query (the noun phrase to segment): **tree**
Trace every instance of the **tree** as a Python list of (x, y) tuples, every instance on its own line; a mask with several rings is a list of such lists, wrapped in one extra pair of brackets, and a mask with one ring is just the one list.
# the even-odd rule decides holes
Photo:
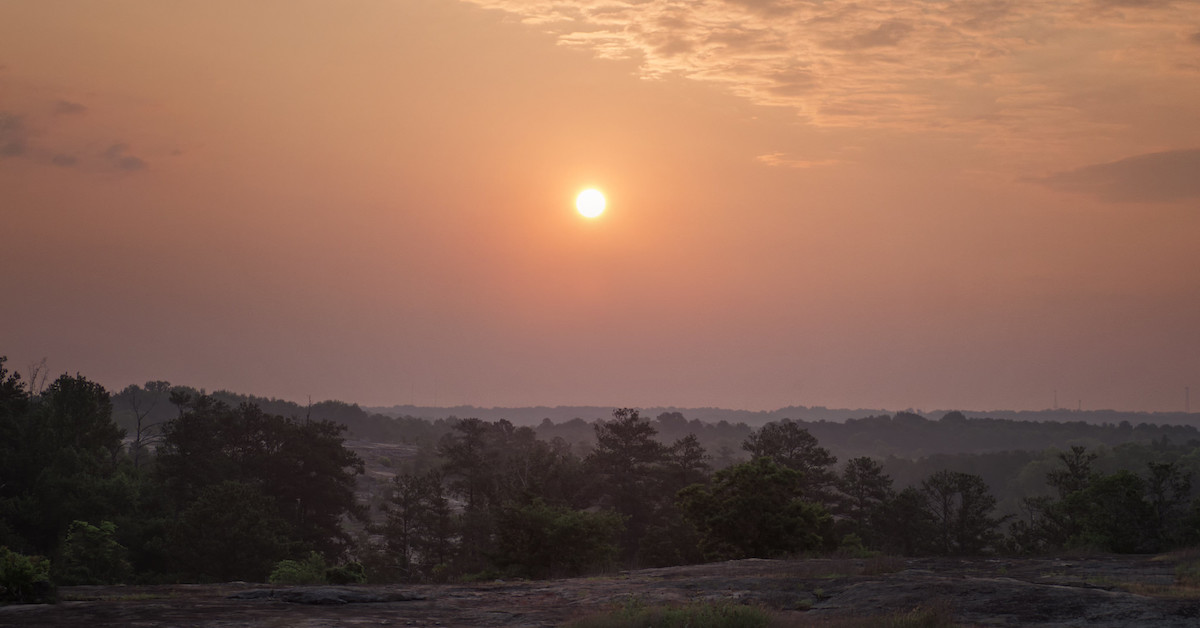
[(226, 481), (203, 488), (198, 497), (180, 515), (177, 523), (170, 532), (173, 564), (178, 573), (200, 580), (264, 582), (273, 565), (296, 551), (295, 535), (279, 512), (275, 502), (257, 487), (237, 481)]
[(487, 443), (489, 428), (488, 424), (478, 418), (469, 418), (458, 421), (454, 426), (452, 432), (442, 437), (438, 449), (439, 456), (445, 460), (444, 470), (452, 491), (465, 500), (465, 511), (476, 511), (486, 508), (494, 500), (492, 468), (489, 460)]
[(0, 360), (0, 431), (5, 437), (0, 445), (0, 513), (0, 535), (12, 538), (18, 546), (53, 555), (72, 521), (112, 519), (131, 504), (132, 490), (117, 465), (123, 433), (111, 420), (111, 401), (108, 393), (103, 387), (80, 376), (63, 375), (53, 382), (36, 401), (31, 399), (15, 375), (7, 375)]
[(190, 390), (182, 387), (176, 387), (169, 392), (169, 402), (177, 407), (179, 417), (183, 417), (187, 408), (197, 398)]
[(1092, 470), (1091, 465), (1097, 457), (1096, 453), (1086, 451), (1086, 447), (1080, 446), (1072, 446), (1068, 451), (1059, 453), (1058, 458), (1065, 465), (1064, 469), (1056, 470), (1047, 474), (1047, 483), (1056, 489), (1061, 500), (1071, 494), (1086, 489), (1091, 482), (1096, 476)]
[(817, 439), (797, 423), (786, 419), (781, 422), (771, 422), (749, 435), (743, 443), (742, 448), (750, 453), (752, 457), (768, 457), (780, 464), (803, 474), (803, 495), (807, 500), (829, 506), (835, 502), (835, 497), (831, 489), (836, 481), (836, 475), (828, 468), (837, 463), (837, 458), (831, 455), (827, 449), (819, 446)]
[[(640, 544), (639, 556), (642, 562), (651, 566), (665, 566), (701, 562), (704, 558), (700, 548), (700, 537), (695, 527), (686, 519), (678, 506), (676, 498), (679, 491), (693, 484), (707, 483), (710, 475), (709, 457), (693, 433), (672, 443), (667, 452), (667, 458), (661, 467), (659, 487), (654, 497), (655, 506)], [(665, 414), (659, 417), (659, 423), (671, 415)]]
[(1013, 550), (1025, 553), (1040, 553), (1062, 549), (1073, 543), (1081, 543), (1085, 521), (1088, 516), (1089, 504), (1079, 496), (1102, 477), (1092, 470), (1092, 464), (1097, 458), (1097, 454), (1090, 452), (1084, 446), (1072, 446), (1069, 450), (1058, 453), (1057, 458), (1063, 465), (1046, 473), (1046, 482), (1054, 489), (1057, 496), (1037, 496), (1021, 498), (1020, 505), (1027, 519), (1015, 521), (1010, 527), (1009, 542)]
[(1183, 522), (1186, 515), (1186, 508), (1191, 492), (1192, 483), (1190, 475), (1184, 473), (1176, 463), (1164, 463), (1148, 462), (1149, 474), (1146, 484), (1147, 496), (1153, 515), (1153, 535), (1160, 549), (1180, 543), (1185, 532)]
[(190, 507), (208, 488), (232, 481), (253, 486), (274, 503), (275, 512), (286, 521), (295, 541), (335, 559), (344, 552), (350, 540), (342, 525), (342, 518), (362, 514), (355, 498), (356, 476), (363, 472), (363, 460), (344, 446), (343, 427), (327, 421), (298, 421), (264, 413), (256, 405), (244, 404), (235, 409), (206, 396), (195, 399), (182, 416), (163, 425), (163, 437), (155, 467), (155, 478), (165, 487), (171, 507), (176, 513)]
[(618, 409), (613, 412), (614, 421), (595, 424), (597, 444), (584, 463), (593, 480), (593, 485), (599, 507), (613, 510), (625, 517), (626, 528), (621, 540), (622, 553), (627, 560), (632, 560), (637, 556), (642, 538), (652, 519), (654, 511), (654, 497), (659, 489), (662, 467), (668, 458), (668, 449), (655, 439), (656, 429), (634, 409)]
[(449, 562), (452, 549), (452, 537), (454, 532), (450, 507), (444, 491), (442, 476), (436, 470), (421, 475), (403, 474), (393, 477), (391, 496), (386, 507), (386, 520), (382, 530), (389, 554), (396, 561), (395, 565), (404, 576), (411, 579), (430, 574), (436, 566)]
[(43, 357), (38, 361), (31, 361), (27, 363), (27, 367), (29, 392), (34, 397), (40, 396), (45, 388), (48, 377), (50, 373), (47, 364), (47, 358)]
[(464, 569), (473, 570), (481, 568), (485, 560), (482, 552), (490, 545), (493, 531), (493, 509), (498, 505), (494, 456), (496, 448), (488, 449), (490, 426), (478, 418), (467, 418), (455, 424), (451, 433), (446, 434), (440, 441), (438, 450), (440, 455), (445, 461), (443, 469), (452, 493), (458, 495), (464, 502), (458, 527), (461, 538), (459, 557)]
[(881, 464), (868, 457), (859, 457), (847, 461), (838, 482), (838, 487), (842, 494), (836, 513), (849, 523), (849, 531), (859, 537), (869, 546), (874, 546), (879, 540), (876, 530), (876, 525), (881, 523), (880, 518), (883, 508), (894, 496), (891, 477), (884, 473)]
[(939, 553), (946, 555), (966, 555), (979, 554), (1001, 539), (997, 529), (1003, 520), (991, 517), (996, 501), (983, 479), (976, 475), (945, 470), (934, 474), (922, 482), (922, 489), (927, 501), (927, 509), (936, 528)]
[[(255, 474), (262, 478), (264, 493), (275, 498), (282, 513), (299, 533), (301, 542), (320, 551), (332, 560), (337, 559), (349, 548), (350, 538), (342, 524), (345, 517), (362, 518), (365, 513), (356, 500), (357, 476), (364, 474), (364, 463), (358, 455), (344, 446), (344, 426), (328, 421), (298, 421), (277, 416), (265, 416), (259, 433), (250, 435), (253, 443), (276, 436), (278, 440), (273, 447), (256, 452), (257, 462), (245, 466), (253, 478)], [(262, 416), (256, 406), (243, 404), (241, 413)]]
[(42, 395), (42, 419), (47, 424), (43, 436), (61, 451), (75, 450), (88, 459), (80, 463), (96, 468), (112, 465), (121, 449), (124, 432), (112, 422), (112, 407), (110, 395), (102, 386), (79, 375), (72, 377), (64, 374), (52, 383)]
[(767, 457), (758, 457), (752, 460), (717, 472), (709, 485), (692, 485), (679, 493), (680, 509), (700, 532), (704, 552), (710, 559), (774, 558), (820, 547), (824, 541), (822, 533), (828, 531), (830, 516), (818, 505), (803, 500), (799, 494), (804, 484), (802, 474)]
[(493, 426), (488, 444), (495, 480), (495, 499), (497, 504), (517, 503), (529, 505), (538, 499), (552, 505), (579, 507), (584, 506), (583, 489), (586, 482), (579, 460), (571, 454), (570, 446), (560, 438), (550, 442), (538, 440), (536, 431), (528, 427), (514, 427), (508, 420), (501, 420)]
[(31, 429), (29, 413), (31, 403), (29, 394), (18, 373), (8, 371), (5, 365), (7, 356), (0, 356), (0, 547), (7, 546), (22, 549), (28, 546), (28, 541), (12, 527), (15, 522), (18, 503), (26, 496), (35, 464), (26, 440), (26, 434)]
[(933, 549), (932, 541), (936, 535), (935, 523), (929, 509), (929, 501), (924, 492), (914, 487), (907, 487), (898, 493), (884, 505), (880, 519), (889, 523), (880, 527), (880, 546), (887, 551), (905, 556), (913, 556), (925, 554)]
[(668, 489), (673, 493), (692, 484), (706, 482), (712, 466), (707, 462), (710, 458), (694, 433), (689, 435), (674, 442), (667, 452), (666, 467)]
[(135, 385), (129, 385), (113, 398), (121, 405), (128, 407), (134, 418), (134, 437), (130, 447), (135, 470), (140, 468), (144, 451), (153, 444), (161, 439), (161, 434), (158, 429), (164, 421), (151, 419), (163, 396), (169, 395), (170, 383), (165, 381), (150, 381), (145, 384), (145, 390)]
[(1144, 500), (1147, 486), (1145, 480), (1128, 470), (1121, 470), (1113, 474), (1094, 478), (1086, 489), (1074, 492), (1067, 499), (1068, 505), (1073, 511), (1082, 513), (1080, 533), (1071, 540), (1073, 544), (1095, 547), (1119, 553), (1129, 553), (1150, 551), (1154, 549), (1153, 527), (1154, 513), (1151, 505)]

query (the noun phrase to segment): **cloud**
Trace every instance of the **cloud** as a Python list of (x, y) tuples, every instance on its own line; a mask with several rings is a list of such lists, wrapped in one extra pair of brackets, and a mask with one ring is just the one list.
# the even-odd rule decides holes
[(64, 167), (73, 167), (78, 164), (78, 160), (76, 156), (65, 154), (56, 154), (51, 157), (51, 163), (57, 166)]
[(872, 48), (898, 45), (907, 35), (913, 31), (913, 26), (905, 22), (894, 20), (883, 23), (872, 29), (861, 32), (844, 39), (831, 40), (824, 45), (828, 47), (839, 50), (861, 50)]
[(130, 171), (135, 171), (144, 169), (147, 165), (145, 161), (135, 156), (125, 156), (120, 158), (117, 162), (118, 167), (123, 170)]
[(788, 14), (794, 11), (794, 4), (788, 0), (726, 0), (731, 4), (740, 5), (757, 12), (767, 15), (775, 16)]
[(27, 130), (22, 117), (8, 112), (0, 112), (0, 157), (16, 157), (25, 155), (28, 150), (27, 135)]
[(846, 163), (842, 160), (836, 159), (806, 160), (794, 159), (781, 152), (776, 152), (757, 156), (756, 160), (768, 166), (801, 169), (806, 169), (825, 166), (831, 166)]
[(1108, 201), (1125, 202), (1167, 202), (1200, 197), (1200, 148), (1159, 152), (1134, 156), (1114, 162), (1091, 165), (1059, 173), (1043, 178), (1039, 182), (1052, 188), (1065, 191), (1089, 194)]
[(54, 110), (54, 115), (73, 115), (82, 114), (87, 111), (87, 107), (81, 104), (64, 100), (60, 100), (55, 103)]
[(113, 143), (99, 153), (84, 150), (82, 157), (78, 139), (73, 143), (56, 132), (56, 125), (65, 123), (60, 116), (78, 116), (87, 112), (89, 108), (79, 103), (61, 99), (54, 102), (52, 108), (27, 114), (0, 110), (0, 159), (13, 158), (40, 165), (85, 170), (116, 170), (134, 172), (147, 169), (149, 165), (143, 158), (130, 153), (128, 145), (122, 142)]
[(1156, 8), (1169, 6), (1174, 0), (1098, 0), (1098, 4), (1105, 6), (1113, 6), (1125, 8)]
[[(589, 52), (603, 59), (636, 59), (641, 77), (652, 79), (673, 76), (710, 83), (756, 103), (794, 109), (802, 123), (824, 128), (881, 129), (949, 135), (1010, 155), (1010, 162), (1053, 159), (1083, 138), (1113, 137), (1120, 128), (1139, 128), (1138, 94), (1155, 93), (1160, 102), (1174, 102), (1200, 118), (1200, 109), (1185, 86), (1200, 80), (1194, 47), (1179, 40), (1179, 25), (1200, 23), (1200, 2), (1157, 0), (1068, 0), (1057, 4), (1027, 0), (827, 0), (705, 0), (463, 0), (485, 8), (504, 12), (555, 36), (559, 44)], [(1130, 106), (1115, 119), (1122, 102), (1094, 98), (1097, 93), (1125, 94)]]
[(102, 155), (112, 165), (122, 170), (131, 172), (141, 170), (147, 167), (147, 163), (141, 158), (131, 155), (126, 154), (128, 147), (125, 143), (115, 143), (103, 152)]

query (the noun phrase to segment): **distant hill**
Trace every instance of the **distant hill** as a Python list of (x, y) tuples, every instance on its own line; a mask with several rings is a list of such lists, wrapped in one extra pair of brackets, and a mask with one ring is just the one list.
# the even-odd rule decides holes
[[(382, 407), (363, 407), (366, 411), (395, 417), (408, 416), (430, 420), (449, 417), (474, 418), (490, 421), (506, 419), (516, 425), (538, 425), (545, 419), (558, 423), (578, 419), (589, 421), (610, 419), (616, 406), (542, 406), (511, 408), (486, 408), (468, 405), (448, 407), (437, 407), (406, 405), (395, 405)], [(786, 418), (808, 422), (823, 421), (841, 422), (848, 419), (892, 413), (883, 409), (832, 409), (818, 406), (814, 407), (792, 406), (771, 411), (753, 411), (706, 407), (701, 408), (667, 407), (636, 407), (643, 416), (654, 417), (664, 413), (680, 413), (690, 420), (699, 420), (706, 423), (728, 422), (732, 424), (741, 423), (754, 427)]]
[[(711, 423), (726, 421), (732, 424), (744, 423), (751, 427), (759, 427), (769, 422), (785, 419), (808, 422), (842, 422), (852, 419), (895, 414), (900, 411), (936, 420), (953, 410), (916, 411), (909, 409), (828, 408), (821, 406), (791, 406), (770, 411), (753, 411), (706, 407), (660, 407), (637, 408), (643, 416), (654, 417), (664, 413), (680, 413), (688, 419)], [(487, 408), (468, 405), (441, 407), (406, 405), (363, 407), (366, 412), (395, 417), (410, 417), (432, 420), (448, 418), (477, 418), (488, 421), (506, 419), (516, 425), (539, 425), (545, 418), (557, 424), (577, 418), (588, 422), (610, 418), (615, 407), (599, 406), (543, 406), (504, 408)], [(1200, 413), (1166, 412), (1135, 412), (1108, 410), (1089, 410), (1048, 409), (1033, 411), (991, 410), (986, 411), (958, 410), (968, 418), (983, 418), (1031, 421), (1081, 422), (1095, 425), (1129, 423), (1134, 426), (1143, 423), (1155, 425), (1188, 425), (1200, 427)]]

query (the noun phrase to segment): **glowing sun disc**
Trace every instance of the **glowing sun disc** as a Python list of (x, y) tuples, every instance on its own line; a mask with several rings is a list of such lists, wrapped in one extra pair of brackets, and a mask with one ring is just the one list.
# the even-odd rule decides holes
[(606, 201), (602, 193), (594, 189), (586, 189), (577, 196), (576, 203), (576, 207), (579, 213), (585, 217), (592, 218), (599, 216), (604, 210), (606, 205)]

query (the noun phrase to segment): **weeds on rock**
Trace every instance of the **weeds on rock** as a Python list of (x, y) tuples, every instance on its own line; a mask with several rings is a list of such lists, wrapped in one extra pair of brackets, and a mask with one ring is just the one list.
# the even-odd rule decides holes
[(895, 612), (890, 614), (865, 617), (829, 619), (821, 619), (809, 622), (804, 620), (788, 625), (798, 627), (825, 628), (954, 628), (960, 625), (955, 622), (951, 608), (946, 603), (934, 602), (906, 611)]
[(770, 613), (758, 607), (725, 603), (695, 603), (682, 606), (647, 606), (637, 600), (632, 600), (618, 609), (603, 615), (586, 618), (569, 625), (573, 628), (766, 628), (773, 625), (773, 618)]

